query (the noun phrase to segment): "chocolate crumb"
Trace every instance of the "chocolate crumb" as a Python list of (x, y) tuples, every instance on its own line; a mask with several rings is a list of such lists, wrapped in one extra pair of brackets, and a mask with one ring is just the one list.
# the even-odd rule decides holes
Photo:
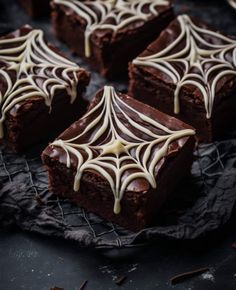
[(236, 242), (232, 244), (232, 248), (236, 250)]
[(81, 285), (79, 289), (80, 290), (84, 290), (88, 282), (88, 280), (85, 280)]
[(127, 278), (126, 276), (122, 276), (118, 277), (115, 281), (115, 283), (119, 286), (120, 286), (124, 283)]
[(191, 271), (180, 274), (177, 275), (171, 278), (170, 281), (172, 285), (176, 285), (175, 284), (183, 282), (185, 280), (193, 277), (204, 273), (210, 270), (209, 269), (208, 267), (207, 267), (203, 267), (205, 268), (201, 268)]

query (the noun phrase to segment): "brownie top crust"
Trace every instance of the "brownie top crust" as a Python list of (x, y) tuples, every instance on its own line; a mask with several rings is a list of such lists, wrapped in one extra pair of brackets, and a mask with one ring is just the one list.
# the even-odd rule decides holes
[(90, 38), (95, 35), (94, 39), (101, 40), (108, 42), (114, 40), (121, 34), (129, 31), (136, 30), (146, 22), (169, 10), (172, 7), (171, 0), (145, 0), (147, 1), (139, 0), (91, 0), (87, 1), (69, 0), (52, 0), (52, 6), (59, 6), (65, 10), (65, 14), (78, 20), (84, 29), (85, 33), (85, 56), (90, 57), (91, 52), (90, 49)]
[(120, 211), (120, 202), (125, 192), (133, 192), (137, 193), (146, 192), (151, 188), (156, 188), (157, 184), (156, 180), (158, 174), (170, 160), (169, 157), (174, 157), (181, 149), (191, 136), (195, 134), (193, 128), (178, 120), (139, 102), (125, 94), (117, 93), (113, 87), (105, 86), (103, 90), (100, 90), (94, 98), (86, 115), (75, 123), (59, 136), (60, 137), (47, 147), (43, 153), (51, 158), (60, 162), (76, 172), (74, 180), (74, 190), (79, 191), (81, 177), (86, 172), (91, 172), (101, 177), (104, 181), (111, 188), (114, 195), (114, 213), (118, 214)]
[(57, 49), (51, 45), (45, 42), (42, 30), (35, 30), (28, 26), (24, 26), (18, 30), (0, 38), (0, 139), (3, 138), (3, 124), (7, 113), (10, 112), (16, 114), (20, 107), (30, 99), (44, 99), (46, 107), (47, 105), (50, 111), (54, 95), (59, 90), (65, 90), (70, 97), (71, 104), (77, 98), (77, 85), (81, 74), (86, 72), (76, 64), (70, 61), (59, 53)]
[(174, 111), (177, 115), (180, 111), (179, 97), (183, 91), (202, 102), (205, 108), (207, 118), (211, 118), (214, 101), (216, 96), (224, 95), (225, 90), (236, 86), (236, 39), (232, 37), (228, 37), (210, 29), (203, 23), (191, 18), (187, 15), (180, 15), (163, 31), (158, 39), (148, 46), (146, 50), (132, 62), (135, 67), (144, 71), (153, 77), (163, 81), (174, 88)]

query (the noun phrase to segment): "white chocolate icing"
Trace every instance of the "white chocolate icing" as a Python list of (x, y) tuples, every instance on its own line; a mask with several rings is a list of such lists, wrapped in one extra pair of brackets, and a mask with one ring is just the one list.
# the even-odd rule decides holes
[[(143, 179), (147, 180), (154, 189), (157, 185), (155, 176), (158, 163), (166, 156), (170, 144), (178, 139), (195, 134), (195, 130), (187, 129), (176, 131), (171, 130), (163, 125), (131, 107), (118, 96), (113, 87), (105, 86), (102, 97), (96, 105), (84, 116), (82, 120), (89, 118), (90, 122), (86, 128), (77, 136), (68, 140), (59, 139), (55, 141), (50, 145), (62, 148), (66, 153), (66, 164), (69, 169), (71, 166), (71, 155), (75, 155), (77, 162), (77, 171), (74, 181), (74, 191), (79, 191), (81, 177), (85, 171), (95, 171), (102, 175), (110, 185), (114, 195), (114, 213), (119, 215), (120, 209), (120, 202), (129, 185), (135, 180)], [(88, 133), (91, 137), (89, 141), (85, 143), (79, 140), (86, 140), (82, 137), (87, 136)], [(139, 120), (145, 121), (145, 127), (136, 121)], [(124, 121), (121, 121), (121, 114)]]
[(7, 89), (0, 91), (0, 139), (4, 137), (3, 124), (7, 112), (20, 102), (30, 98), (39, 96), (45, 99), (45, 104), (51, 109), (51, 104), (56, 91), (59, 89), (66, 89), (71, 98), (71, 104), (76, 99), (78, 79), (77, 73), (80, 69), (79, 66), (56, 53), (48, 47), (44, 40), (42, 30), (33, 30), (22, 36), (3, 39), (0, 39), (0, 81)]
[[(89, 58), (91, 53), (90, 48), (90, 38), (92, 34), (95, 30), (109, 29), (115, 32), (134, 22), (139, 21), (147, 21), (150, 17), (158, 15), (157, 6), (166, 6), (170, 5), (170, 0), (148, 0), (144, 1), (136, 0), (97, 0), (93, 1), (89, 0), (88, 1), (68, 0), (53, 0), (54, 3), (58, 4), (63, 5), (73, 10), (76, 14), (85, 19), (87, 23), (85, 33), (85, 56)], [(98, 13), (94, 12), (98, 10)]]
[[(211, 118), (214, 101), (218, 82), (224, 77), (228, 75), (236, 75), (236, 40), (224, 36), (219, 33), (200, 27), (193, 23), (193, 22), (188, 15), (182, 15), (177, 17), (180, 27), (180, 33), (176, 39), (171, 44), (155, 54), (142, 57), (138, 57), (132, 62), (137, 66), (145, 66), (154, 68), (168, 76), (176, 86), (174, 100), (174, 113), (177, 114), (180, 112), (179, 98), (182, 87), (190, 85), (196, 87), (203, 97), (206, 111), (206, 117)], [(216, 44), (208, 41), (208, 37), (212, 37), (217, 40), (221, 40), (221, 44)], [(182, 73), (178, 70), (178, 66), (184, 66), (184, 72)], [(175, 50), (178, 46), (181, 48), (177, 51)], [(184, 42), (184, 46), (179, 45)]]
[(235, 9), (236, 9), (236, 0), (227, 0), (230, 5)]

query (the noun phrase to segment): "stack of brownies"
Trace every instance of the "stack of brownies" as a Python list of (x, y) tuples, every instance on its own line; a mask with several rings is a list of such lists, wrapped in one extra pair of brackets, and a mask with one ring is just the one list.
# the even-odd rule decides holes
[(87, 71), (68, 59), (52, 45), (46, 42), (42, 31), (25, 26), (0, 39), (0, 139), (16, 152), (20, 152), (43, 140), (50, 140), (64, 130), (42, 153), (42, 159), (48, 171), (50, 189), (56, 194), (70, 199), (86, 209), (131, 230), (136, 231), (156, 223), (159, 210), (181, 180), (189, 174), (193, 158), (193, 151), (197, 143), (211, 142), (221, 137), (224, 132), (233, 122), (236, 105), (236, 40), (210, 29), (203, 23), (184, 15), (174, 16), (171, 0), (92, 0), (88, 1), (68, 0), (51, 0), (53, 26), (56, 36), (68, 45), (71, 50), (87, 61), (91, 68), (110, 80), (130, 79), (128, 95), (118, 92), (111, 86), (106, 86), (98, 91), (86, 111), (87, 103), (83, 97), (91, 75)]

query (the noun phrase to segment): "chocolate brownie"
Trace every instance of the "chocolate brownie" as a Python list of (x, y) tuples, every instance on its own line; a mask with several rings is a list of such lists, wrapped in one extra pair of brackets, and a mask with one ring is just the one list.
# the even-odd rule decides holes
[(135, 231), (150, 225), (156, 221), (155, 217), (167, 197), (172, 193), (179, 181), (189, 173), (193, 157), (194, 137), (195, 132), (192, 127), (128, 96), (115, 91), (113, 87), (106, 86), (96, 94), (86, 115), (72, 125), (44, 150), (42, 159), (48, 171), (50, 188), (54, 193), (68, 198), (76, 202), (82, 207), (124, 227)]
[(34, 18), (42, 17), (45, 16), (49, 16), (50, 12), (50, 0), (18, 0), (21, 5), (27, 13), (29, 15)]
[(161, 34), (159, 38), (148, 46), (147, 49), (130, 64), (130, 79), (129, 94), (134, 97), (168, 114), (175, 116), (196, 128), (198, 138), (200, 142), (210, 142), (222, 136), (222, 134), (231, 123), (234, 117), (234, 109), (236, 105), (236, 40), (209, 29), (206, 25), (192, 19), (186, 15), (180, 15)]
[(34, 30), (28, 26), (24, 26), (18, 30), (0, 38), (0, 140), (6, 142), (9, 147), (14, 151), (20, 151), (31, 145), (49, 137), (55, 138), (60, 131), (66, 128), (83, 114), (87, 106), (87, 102), (83, 100), (82, 96), (89, 81), (89, 74), (83, 69), (63, 56), (56, 48), (45, 42), (42, 30)]
[(52, 6), (53, 10), (52, 17), (54, 29), (57, 37), (69, 45), (70, 48), (80, 56), (86, 58), (92, 67), (106, 77), (112, 79), (117, 78), (127, 78), (127, 74), (128, 62), (144, 50), (146, 46), (157, 37), (162, 30), (174, 18), (171, 0), (150, 0), (146, 1), (136, 0), (132, 1), (122, 0), (112, 0), (108, 1), (98, 0), (87, 1), (69, 0), (52, 0)]

